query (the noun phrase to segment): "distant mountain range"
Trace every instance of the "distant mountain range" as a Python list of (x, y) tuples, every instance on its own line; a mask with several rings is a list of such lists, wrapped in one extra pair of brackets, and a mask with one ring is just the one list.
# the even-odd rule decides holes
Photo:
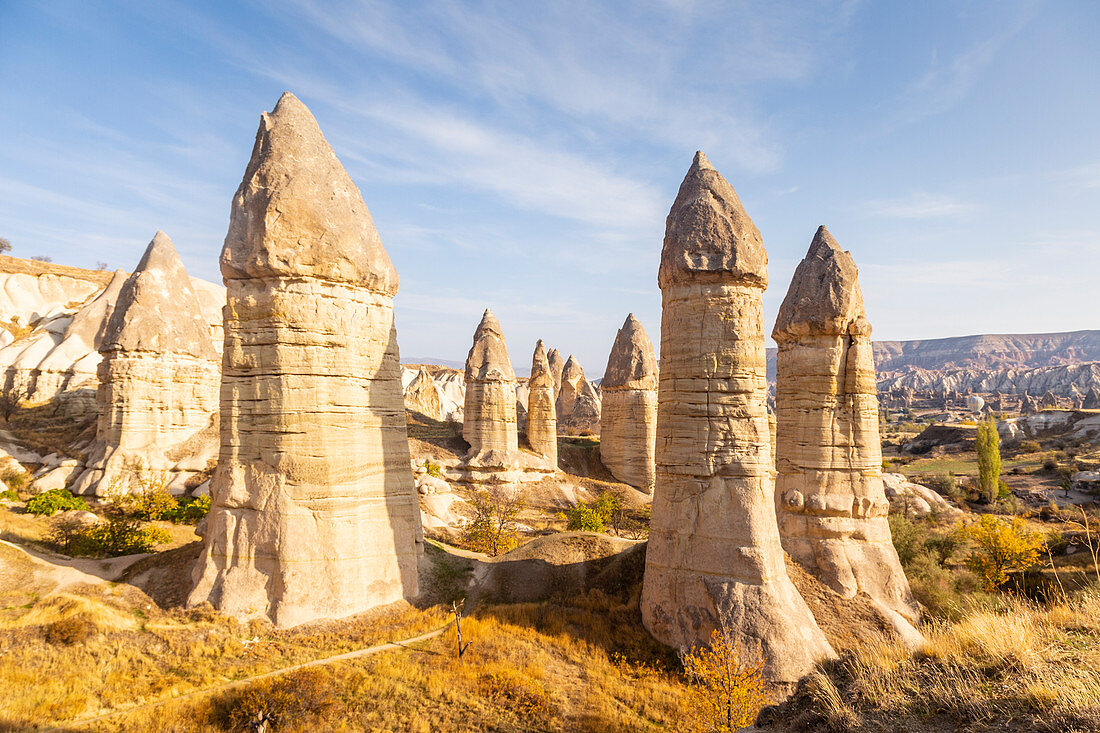
[[(878, 376), (917, 369), (928, 370), (950, 370), (963, 369), (996, 370), (1015, 368), (1034, 368), (1100, 361), (1100, 330), (1083, 330), (1070, 332), (1035, 334), (988, 334), (908, 341), (874, 341), (873, 346)], [(774, 381), (776, 349), (767, 349), (768, 379)]]

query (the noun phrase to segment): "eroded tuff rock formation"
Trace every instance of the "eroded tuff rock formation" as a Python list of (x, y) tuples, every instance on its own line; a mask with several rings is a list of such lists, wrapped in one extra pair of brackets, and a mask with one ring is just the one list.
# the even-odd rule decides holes
[(656, 458), (657, 474), (641, 604), (644, 625), (659, 641), (676, 647), (706, 642), (717, 622), (728, 624), (746, 650), (760, 648), (768, 678), (779, 684), (794, 683), (820, 659), (835, 655), (787, 573), (776, 520), (766, 404), (765, 349), (761, 295), (767, 284), (767, 256), (759, 233), (732, 188), (700, 151), (687, 174), (668, 216), (658, 280), (662, 291), (661, 355)]
[(528, 383), (528, 396), (526, 422), (526, 428), (528, 443), (532, 450), (545, 458), (553, 466), (557, 466), (557, 425), (553, 376), (543, 342), (538, 340), (533, 355), (530, 379)]
[(565, 366), (565, 362), (560, 353), (556, 348), (551, 348), (547, 355), (554, 385), (554, 397), (556, 402), (561, 390), (562, 378)]
[(603, 463), (616, 479), (652, 494), (655, 471), (654, 456), (656, 440), (658, 369), (653, 346), (641, 323), (631, 312), (618, 332), (610, 353), (601, 386), (600, 456)]
[(416, 376), (404, 391), (404, 404), (406, 409), (436, 420), (441, 420), (443, 412), (442, 406), (443, 398), (441, 391), (425, 368), (421, 367)]
[[(883, 485), (878, 406), (870, 326), (865, 313), (856, 265), (850, 255), (841, 248), (825, 227), (820, 227), (793, 277), (772, 334), (778, 346), (776, 398), (777, 409), (776, 506), (783, 548), (820, 580), (847, 599), (866, 592), (904, 637), (912, 642), (921, 639), (914, 626), (920, 615), (891, 539), (887, 516), (890, 507)], [(970, 404), (980, 410), (981, 398), (970, 395)]]
[[(98, 394), (99, 414), (95, 442), (89, 451), (86, 470), (78, 479), (73, 489), (102, 496), (139, 491), (144, 472), (193, 472), (202, 470), (213, 455), (214, 440), (212, 414), (217, 410), (220, 372), (217, 353), (191, 281), (169, 237), (158, 230), (133, 273), (119, 289), (112, 307), (110, 285), (104, 295), (101, 313), (86, 312), (87, 319), (74, 319), (72, 326), (87, 331), (82, 338), (99, 339)], [(209, 426), (205, 449), (189, 450), (182, 445)], [(110, 312), (103, 334), (94, 334), (98, 318)]]
[(463, 425), (463, 437), (470, 445), (466, 463), (502, 467), (513, 465), (518, 449), (518, 437), (516, 403), (516, 377), (509, 358), (501, 326), (491, 310), (486, 309), (475, 333), (465, 366), (465, 379), (466, 383)]
[(308, 108), (287, 92), (271, 113), (263, 113), (251, 159), (234, 198), (221, 264), (227, 295), (221, 413), (221, 449), (203, 553), (196, 569), (191, 605), (208, 600), (224, 612), (241, 618), (267, 614), (280, 627), (348, 615), (417, 594), (417, 559), (423, 541), (408, 449), (392, 303), (399, 281), (360, 194), (325, 139)]
[(559, 392), (556, 405), (559, 430), (566, 434), (592, 434), (598, 432), (600, 425), (600, 414), (601, 410), (600, 397), (595, 388), (587, 379), (579, 362), (571, 355), (566, 361), (563, 367)]

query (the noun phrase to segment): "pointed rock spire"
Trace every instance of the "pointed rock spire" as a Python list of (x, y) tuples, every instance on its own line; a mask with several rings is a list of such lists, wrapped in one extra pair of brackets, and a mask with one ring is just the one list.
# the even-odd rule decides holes
[(76, 336), (97, 350), (101, 347), (107, 328), (123, 287), (129, 276), (125, 271), (119, 269), (114, 274), (107, 286), (90, 302), (76, 313), (65, 332), (65, 338)]
[(312, 114), (292, 93), (285, 92), (272, 112), (262, 114), (252, 155), (234, 199), (229, 228), (221, 258), (222, 273), (226, 280), (278, 276), (303, 276), (348, 283), (392, 296), (398, 289), (398, 277), (360, 193), (330, 147)]
[(659, 285), (663, 288), (670, 284), (697, 281), (717, 282), (729, 279), (751, 281), (763, 288), (767, 286), (767, 256), (760, 233), (744, 209), (733, 187), (710, 163), (700, 150), (684, 179), (666, 221), (666, 230), (658, 278)]
[(475, 332), (472, 346), (467, 358), (465, 370), (465, 380), (515, 380), (515, 374), (511, 364), (500, 323), (490, 309), (487, 308)]
[(542, 339), (537, 341), (532, 360), (531, 375), (528, 384), (529, 389), (526, 428), (529, 444), (532, 450), (550, 460), (552, 466), (556, 466), (557, 458), (557, 426), (553, 376)]
[(209, 325), (203, 317), (197, 294), (172, 242), (164, 232), (158, 231), (150, 243), (137, 267), (120, 289), (112, 314), (103, 335), (100, 350), (104, 352), (114, 350), (185, 354), (203, 359), (217, 360), (217, 353), (212, 344)]
[(858, 269), (849, 253), (843, 250), (824, 226), (819, 226), (806, 255), (797, 267), (789, 289), (781, 306), (772, 337), (843, 333), (863, 312), (863, 303), (858, 281)]
[(564, 369), (565, 363), (560, 353), (556, 348), (551, 348), (547, 355), (554, 383), (555, 401), (560, 393), (562, 377)]
[(655, 457), (658, 368), (652, 344), (640, 322), (630, 313), (616, 336), (601, 384), (600, 456), (603, 463), (616, 478), (647, 493), (652, 493), (655, 477)]
[(616, 336), (601, 383), (601, 390), (620, 388), (657, 389), (658, 367), (653, 345), (639, 320), (631, 312)]

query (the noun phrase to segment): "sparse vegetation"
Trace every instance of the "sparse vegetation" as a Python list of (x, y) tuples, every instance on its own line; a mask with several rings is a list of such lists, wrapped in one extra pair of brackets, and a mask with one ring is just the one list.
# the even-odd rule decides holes
[(171, 539), (165, 530), (157, 527), (146, 526), (140, 519), (117, 512), (109, 512), (102, 521), (93, 523), (70, 517), (59, 517), (52, 523), (49, 541), (59, 551), (71, 556), (105, 556), (109, 557), (151, 552), (159, 545), (168, 543)]
[(579, 502), (567, 511), (567, 529), (571, 531), (581, 531), (604, 532), (608, 525), (616, 524), (623, 511), (623, 502), (621, 496), (609, 491), (602, 491), (592, 502)]
[(1001, 488), (1004, 484), (1000, 481), (1001, 461), (999, 446), (1000, 442), (995, 420), (991, 416), (977, 425), (975, 444), (979, 476), (979, 490), (983, 498), (990, 503), (1001, 496)]
[(49, 516), (61, 511), (71, 511), (75, 510), (86, 511), (90, 508), (84, 499), (75, 496), (65, 489), (53, 489), (34, 496), (26, 503), (26, 511), (31, 514), (43, 516)]
[(1003, 585), (1012, 573), (1024, 572), (1039, 565), (1039, 555), (1044, 539), (1037, 533), (1028, 531), (1019, 517), (1008, 519), (984, 514), (978, 522), (961, 528), (960, 535), (974, 544), (966, 559), (966, 565), (983, 579), (986, 591), (991, 591)]
[(463, 544), (470, 549), (495, 556), (515, 548), (520, 543), (516, 525), (516, 518), (524, 506), (519, 492), (496, 487), (476, 491), (470, 501), (474, 511), (474, 517), (467, 526), (463, 535)]
[(681, 659), (685, 673), (694, 686), (693, 704), (689, 705), (690, 714), (685, 726), (688, 730), (724, 732), (732, 733), (752, 724), (765, 704), (763, 669), (759, 649), (750, 654), (744, 649), (728, 625), (722, 623), (713, 631), (709, 645), (681, 653)]

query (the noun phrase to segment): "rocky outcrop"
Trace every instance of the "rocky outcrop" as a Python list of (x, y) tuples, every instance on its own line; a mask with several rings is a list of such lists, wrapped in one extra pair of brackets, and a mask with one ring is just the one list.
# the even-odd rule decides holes
[(443, 396), (439, 388), (425, 368), (421, 367), (416, 376), (404, 389), (404, 409), (415, 412), (435, 420), (441, 420), (443, 416)]
[(1100, 388), (1100, 363), (1083, 363), (1027, 369), (1019, 368), (997, 369), (993, 370), (976, 368), (942, 371), (933, 371), (914, 369), (901, 374), (881, 376), (878, 381), (879, 392), (895, 392), (903, 388), (919, 392), (970, 392), (984, 394), (999, 392), (1011, 395), (1041, 395), (1048, 391), (1059, 396), (1070, 397), (1073, 392), (1087, 393), (1089, 389)]
[[(819, 228), (804, 259), (798, 266), (780, 310), (772, 336), (778, 346), (776, 398), (777, 409), (776, 506), (783, 548), (822, 582), (847, 599), (865, 592), (907, 640), (917, 640), (919, 612), (892, 541), (887, 517), (890, 507), (883, 486), (878, 404), (870, 335), (855, 263), (823, 226)], [(981, 398), (971, 395), (968, 400), (982, 403)]]
[(528, 393), (526, 423), (526, 430), (529, 447), (536, 453), (546, 458), (551, 465), (557, 466), (557, 424), (555, 404), (553, 376), (543, 342), (539, 340), (536, 344), (532, 361), (531, 374), (528, 384)]
[(221, 366), (191, 281), (169, 237), (158, 230), (133, 273), (120, 288), (112, 309), (109, 292), (99, 308), (111, 314), (101, 334), (96, 331), (102, 316), (88, 311), (73, 318), (71, 326), (84, 331), (84, 339), (99, 340), (98, 395), (99, 415), (95, 441), (88, 453), (85, 472), (76, 480), (75, 491), (105, 496), (133, 493), (155, 478), (147, 472), (190, 475), (203, 469), (215, 454), (216, 436), (212, 415), (217, 411)]
[(658, 374), (657, 362), (652, 344), (642, 325), (631, 312), (615, 338), (601, 384), (600, 458), (616, 479), (651, 494), (655, 477), (655, 462)]
[(547, 355), (554, 385), (555, 402), (560, 394), (565, 362), (560, 353), (557, 349), (551, 348)]
[(516, 403), (516, 379), (499, 322), (490, 310), (486, 309), (473, 337), (473, 343), (466, 360), (465, 373), (466, 384), (463, 429), (463, 437), (470, 445), (466, 463), (504, 467), (514, 464), (518, 447), (518, 437)]
[(662, 313), (655, 488), (641, 604), (643, 623), (656, 639), (675, 648), (707, 642), (716, 623), (726, 623), (746, 650), (760, 649), (768, 678), (777, 684), (792, 685), (822, 659), (835, 655), (787, 573), (776, 520), (767, 415), (762, 294), (767, 284), (767, 257), (760, 235), (729, 183), (717, 172), (702, 153), (697, 153), (668, 216), (658, 281), (662, 291)]
[(556, 405), (559, 431), (564, 434), (577, 435), (589, 435), (598, 433), (600, 426), (601, 400), (594, 386), (587, 379), (578, 361), (571, 355), (566, 361), (563, 368), (560, 387)]
[(308, 108), (287, 92), (271, 113), (263, 113), (251, 159), (234, 199), (220, 267), (227, 286), (220, 459), (211, 487), (212, 507), (189, 604), (209, 601), (222, 612), (238, 617), (267, 616), (281, 627), (352, 614), (417, 594), (417, 560), (422, 547), (421, 521), (411, 470), (392, 305), (399, 281), (360, 194), (328, 144)]

